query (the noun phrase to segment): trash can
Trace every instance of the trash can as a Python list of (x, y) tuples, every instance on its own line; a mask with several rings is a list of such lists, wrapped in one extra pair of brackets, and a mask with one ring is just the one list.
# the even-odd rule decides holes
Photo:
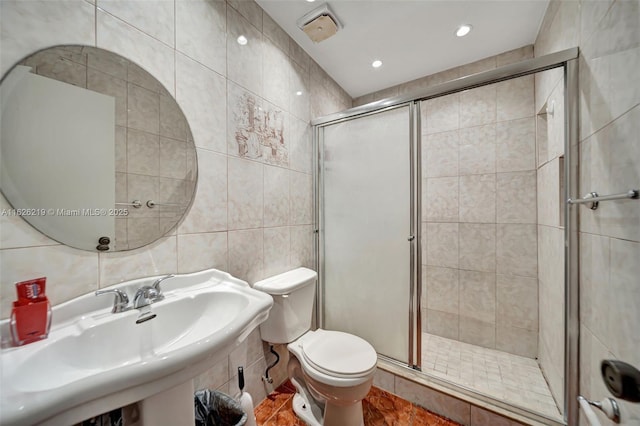
[(195, 426), (241, 426), (246, 424), (247, 417), (238, 402), (228, 395), (221, 392), (204, 389), (196, 392), (194, 396), (195, 422)]

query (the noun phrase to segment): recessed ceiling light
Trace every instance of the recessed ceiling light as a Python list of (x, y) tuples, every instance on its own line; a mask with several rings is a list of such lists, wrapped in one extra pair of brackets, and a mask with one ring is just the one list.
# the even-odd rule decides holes
[(380, 60), (374, 60), (371, 65), (373, 66), (371, 67), (378, 68), (382, 66), (382, 61)]
[(311, 2), (309, 3), (316, 1), (314, 0), (306, 0), (307, 2)]
[(471, 31), (472, 27), (472, 26), (468, 24), (464, 24), (459, 26), (456, 31), (456, 35), (459, 37), (462, 37), (466, 35)]
[(300, 96), (304, 93), (301, 91), (297, 91), (296, 94), (298, 96)]
[(241, 35), (237, 38), (237, 42), (241, 45), (246, 45), (248, 43), (248, 39), (243, 35)]

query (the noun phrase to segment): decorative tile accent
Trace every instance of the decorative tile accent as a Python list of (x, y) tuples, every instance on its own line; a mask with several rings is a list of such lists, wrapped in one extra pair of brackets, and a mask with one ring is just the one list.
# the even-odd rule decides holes
[(229, 84), (229, 125), (228, 130), (229, 154), (243, 158), (256, 160), (281, 166), (288, 166), (289, 159), (288, 148), (285, 138), (285, 124), (288, 120), (288, 114), (283, 110), (265, 102), (260, 98), (236, 85)]

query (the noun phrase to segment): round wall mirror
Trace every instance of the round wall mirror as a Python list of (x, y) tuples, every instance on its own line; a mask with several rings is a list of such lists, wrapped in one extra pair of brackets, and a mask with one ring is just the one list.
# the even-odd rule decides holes
[(0, 190), (12, 207), (1, 214), (20, 216), (45, 235), (68, 246), (93, 251), (121, 251), (142, 247), (171, 232), (186, 214), (193, 200), (197, 179), (197, 162), (195, 145), (187, 120), (175, 100), (153, 76), (126, 58), (99, 48), (73, 45), (52, 47), (38, 52), (20, 61), (0, 81), (1, 118), (0, 161)]

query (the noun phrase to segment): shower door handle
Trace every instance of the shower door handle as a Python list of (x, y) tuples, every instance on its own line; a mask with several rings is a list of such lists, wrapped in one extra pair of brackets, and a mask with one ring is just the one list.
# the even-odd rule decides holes
[(412, 241), (416, 238), (415, 237), (414, 235), (410, 235), (407, 239), (410, 243)]

